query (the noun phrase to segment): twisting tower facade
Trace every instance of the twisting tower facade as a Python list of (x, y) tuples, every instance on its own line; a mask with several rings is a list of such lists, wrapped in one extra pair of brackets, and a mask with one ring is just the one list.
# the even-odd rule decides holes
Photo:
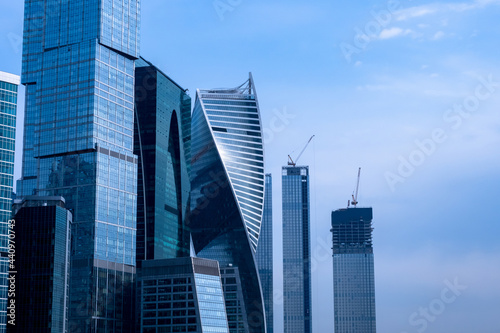
[[(254, 257), (258, 242), (262, 217), (264, 194), (264, 165), (262, 131), (259, 108), (253, 79), (250, 73), (248, 81), (235, 88), (225, 89), (197, 90), (195, 106), (192, 117), (191, 212), (188, 221), (192, 234), (194, 248), (198, 256), (219, 261), (221, 269), (225, 274), (238, 273), (236, 290), (225, 287), (226, 305), (228, 309), (234, 307), (234, 316), (228, 315), (230, 332), (265, 332), (266, 328), (262, 293)], [(227, 293), (234, 293), (234, 305)]]

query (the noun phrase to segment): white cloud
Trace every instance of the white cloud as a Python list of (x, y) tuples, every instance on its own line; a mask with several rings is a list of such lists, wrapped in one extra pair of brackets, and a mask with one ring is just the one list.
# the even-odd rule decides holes
[(407, 35), (412, 33), (412, 30), (408, 29), (404, 30), (398, 27), (395, 27), (391, 28), (382, 30), (380, 34), (379, 35), (379, 39), (388, 39), (397, 37)]
[(432, 39), (435, 40), (437, 40), (442, 38), (446, 35), (445, 34), (443, 31), (439, 31), (437, 32), (436, 32)]
[(385, 29), (382, 31), (381, 32), (379, 36), (380, 39), (387, 39), (396, 37), (402, 34), (403, 30), (401, 28), (393, 27), (395, 28)]
[(427, 5), (415, 6), (400, 10), (396, 14), (396, 20), (401, 21), (405, 21), (413, 18), (431, 15), (441, 12), (450, 12), (448, 11), (462, 12), (487, 7), (485, 6), (491, 5), (500, 4), (500, 0), (476, 0), (471, 2), (453, 3), (449, 4), (437, 3)]
[(417, 6), (404, 9), (401, 10), (397, 12), (396, 16), (398, 21), (402, 21), (410, 19), (415, 17), (419, 17), (427, 15), (432, 14), (438, 11), (438, 7), (437, 9), (435, 5), (428, 5), (424, 6)]

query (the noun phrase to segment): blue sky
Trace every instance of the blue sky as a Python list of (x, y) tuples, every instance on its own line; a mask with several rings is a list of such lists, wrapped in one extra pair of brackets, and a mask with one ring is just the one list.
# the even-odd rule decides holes
[[(498, 333), (500, 329), (500, 252), (498, 212), (500, 193), (500, 65), (498, 61), (500, 29), (500, 0), (428, 1), (297, 1), (229, 0), (213, 1), (149, 0), (142, 3), (142, 54), (193, 94), (196, 88), (230, 87), (242, 84), (251, 70), (255, 79), (266, 136), (266, 168), (274, 177), (276, 300), (276, 327), (281, 328), (281, 229), (280, 170), (289, 155), (296, 156), (312, 134), (317, 135), (299, 161), (311, 167), (313, 275), (313, 328), (316, 333), (331, 332), (333, 326), (332, 267), (330, 253), (330, 211), (345, 207), (355, 186), (357, 168), (362, 167), (359, 201), (361, 206), (372, 206), (374, 210), (374, 241), (378, 332), (412, 332)], [(20, 74), (23, 3), (19, 1), (2, 2), (0, 6), (0, 70)], [(442, 301), (450, 282), (461, 286), (452, 302)], [(25, 103), (19, 101), (20, 120)], [(421, 314), (428, 307), (429, 317)]]

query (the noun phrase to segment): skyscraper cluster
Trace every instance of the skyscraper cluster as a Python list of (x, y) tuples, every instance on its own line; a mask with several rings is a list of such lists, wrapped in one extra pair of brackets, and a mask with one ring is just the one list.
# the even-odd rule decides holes
[(2, 73), (0, 86), (5, 125), (2, 129), (7, 177), (2, 192), (5, 199), (1, 249), (8, 259), (9, 223), (23, 248), (16, 252), (18, 294), (7, 297), (8, 260), (1, 264), (0, 329), (5, 330), (8, 318), (5, 305), (16, 302), (17, 325), (9, 325), (9, 331), (100, 332), (266, 332), (265, 310), (255, 257), (262, 220), (264, 201), (264, 166), (262, 132), (258, 102), (252, 76), (236, 89), (198, 90), (193, 115), (191, 111), (191, 98), (184, 89), (155, 66), (140, 56), (140, 0), (72, 1), (26, 0), (23, 45), (22, 83), (26, 88), (22, 175), (18, 183), (13, 222), (9, 222), (11, 215), (16, 95), (19, 78)]
[[(150, 333), (173, 332), (260, 333), (273, 332), (273, 242), (272, 175), (265, 174), (263, 131), (258, 99), (252, 73), (241, 85), (226, 89), (197, 89), (192, 112), (192, 101), (187, 91), (140, 54), (140, 0), (77, 0), (71, 1), (25, 0), (22, 77), (0, 72), (0, 166), (2, 170), (0, 191), (0, 332), (133, 332)], [(354, 209), (335, 211), (332, 216), (336, 332), (374, 332), (375, 324), (371, 209)], [(311, 236), (309, 167), (288, 164), (282, 171), (284, 333), (312, 332)], [(17, 184), (17, 194), (13, 196), (14, 147), (17, 88), (19, 84), (25, 85), (25, 112), (21, 178)]]
[[(374, 263), (372, 233), (372, 208), (357, 208), (357, 188), (355, 198), (353, 194), (352, 207), (335, 210), (331, 213), (333, 264), (334, 333), (376, 333)], [(298, 166), (292, 161), (282, 168), (283, 258), (283, 289), (284, 333), (312, 332), (311, 260), (311, 240), (309, 166)]]

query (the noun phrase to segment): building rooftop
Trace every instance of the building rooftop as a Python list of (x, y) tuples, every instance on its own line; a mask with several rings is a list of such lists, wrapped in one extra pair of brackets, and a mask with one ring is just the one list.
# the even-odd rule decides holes
[(1, 81), (17, 85), (20, 85), (20, 76), (13, 74), (1, 71), (0, 72), (0, 81)]

